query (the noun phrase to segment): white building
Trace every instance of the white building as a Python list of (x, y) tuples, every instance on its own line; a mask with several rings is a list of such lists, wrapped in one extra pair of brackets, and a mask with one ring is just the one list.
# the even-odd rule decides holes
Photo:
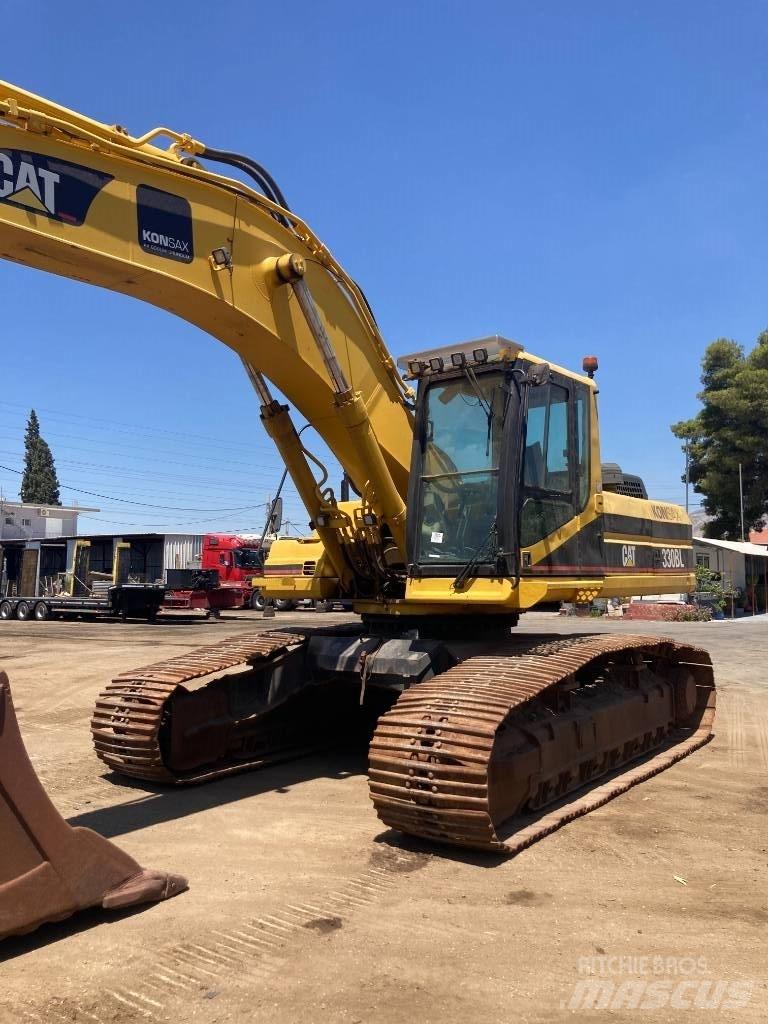
[(79, 512), (99, 512), (97, 508), (53, 506), (15, 502), (0, 498), (0, 542), (9, 541), (41, 540), (77, 534), (77, 518)]
[(768, 548), (752, 543), (695, 537), (693, 541), (695, 563), (721, 575), (724, 582), (744, 593), (747, 606), (751, 611), (765, 612), (768, 608)]

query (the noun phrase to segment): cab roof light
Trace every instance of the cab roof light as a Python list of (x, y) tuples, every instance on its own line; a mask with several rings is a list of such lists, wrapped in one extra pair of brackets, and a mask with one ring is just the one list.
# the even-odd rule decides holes
[(444, 367), (444, 361), (442, 357), (438, 356), (429, 359), (429, 366), (431, 371), (435, 373), (441, 372)]
[(423, 372), (427, 365), (420, 360), (413, 360), (408, 362), (407, 366), (408, 372), (412, 377), (418, 377)]
[(397, 365), (403, 370), (408, 370), (413, 376), (417, 375), (411, 365), (417, 362), (421, 363), (421, 374), (429, 368), (429, 362), (432, 358), (441, 357), (446, 365), (459, 368), (462, 364), (456, 361), (463, 354), (467, 363), (476, 362), (488, 363), (495, 362), (510, 362), (516, 360), (524, 347), (519, 343), (499, 335), (492, 335), (426, 350), (412, 352), (398, 358)]
[(463, 352), (455, 352), (451, 354), (451, 362), (454, 367), (461, 368), (466, 365), (466, 354)]
[(595, 373), (598, 369), (598, 358), (593, 355), (588, 355), (583, 358), (582, 367), (585, 374), (591, 379), (593, 379)]

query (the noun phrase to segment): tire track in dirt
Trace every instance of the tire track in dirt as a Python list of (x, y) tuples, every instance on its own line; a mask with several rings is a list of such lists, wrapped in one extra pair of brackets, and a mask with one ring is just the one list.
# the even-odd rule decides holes
[(764, 700), (752, 700), (749, 704), (747, 709), (755, 739), (755, 745), (757, 749), (757, 762), (754, 766), (758, 763), (762, 771), (768, 771), (768, 703)]
[(728, 713), (729, 759), (731, 767), (740, 771), (744, 769), (746, 760), (745, 755), (746, 738), (744, 698), (739, 694), (731, 694), (728, 699), (729, 715)]
[(730, 764), (731, 730), (731, 712), (730, 707), (731, 695), (730, 691), (724, 691), (718, 688), (715, 718), (713, 728), (713, 740), (710, 746), (710, 753), (714, 752), (719, 756), (725, 757)]
[(68, 1024), (109, 1024), (145, 1021), (163, 1023), (186, 1019), (190, 1002), (220, 994), (224, 987), (233, 984), (255, 986), (264, 982), (295, 958), (294, 947), (313, 933), (326, 934), (342, 927), (357, 912), (365, 910), (397, 885), (400, 875), (420, 869), (427, 865), (430, 855), (385, 847), (375, 850), (368, 867), (311, 900), (284, 904), (281, 908), (257, 918), (231, 919), (185, 937), (183, 941), (145, 950), (140, 962), (132, 964), (129, 978), (121, 975), (119, 983), (86, 993), (79, 999), (57, 998), (21, 1010), (23, 1019), (34, 1024), (61, 1022)]
[(717, 713), (715, 723), (716, 736), (722, 741), (714, 746), (727, 756), (729, 766), (739, 772), (768, 770), (768, 699), (757, 693), (736, 693), (730, 689), (719, 693)]

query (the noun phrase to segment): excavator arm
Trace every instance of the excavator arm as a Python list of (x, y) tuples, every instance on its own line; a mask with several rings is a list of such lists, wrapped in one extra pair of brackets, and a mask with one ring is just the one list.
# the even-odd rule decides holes
[[(275, 441), (346, 591), (373, 593), (371, 579), (405, 563), (405, 511), (412, 432), (411, 393), (400, 377), (362, 293), (305, 223), (274, 200), (283, 197), (266, 172), (246, 158), (211, 149), (188, 136), (162, 127), (135, 138), (122, 127), (103, 125), (8, 84), (0, 82), (0, 257), (130, 295), (165, 309), (203, 329), (238, 352), (259, 394), (265, 427)], [(363, 497), (357, 517), (340, 511), (330, 491), (320, 492), (285, 407), (274, 400), (265, 378), (272, 382), (321, 435)], [(251, 173), (273, 198), (199, 164), (206, 157)]]

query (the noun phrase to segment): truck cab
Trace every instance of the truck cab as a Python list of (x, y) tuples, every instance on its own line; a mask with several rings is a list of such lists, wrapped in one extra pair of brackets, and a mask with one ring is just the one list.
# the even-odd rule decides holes
[(206, 534), (203, 538), (201, 557), (201, 568), (218, 570), (220, 585), (246, 585), (257, 588), (264, 575), (264, 560), (269, 544), (265, 541), (264, 550), (260, 546), (260, 537), (244, 535)]

